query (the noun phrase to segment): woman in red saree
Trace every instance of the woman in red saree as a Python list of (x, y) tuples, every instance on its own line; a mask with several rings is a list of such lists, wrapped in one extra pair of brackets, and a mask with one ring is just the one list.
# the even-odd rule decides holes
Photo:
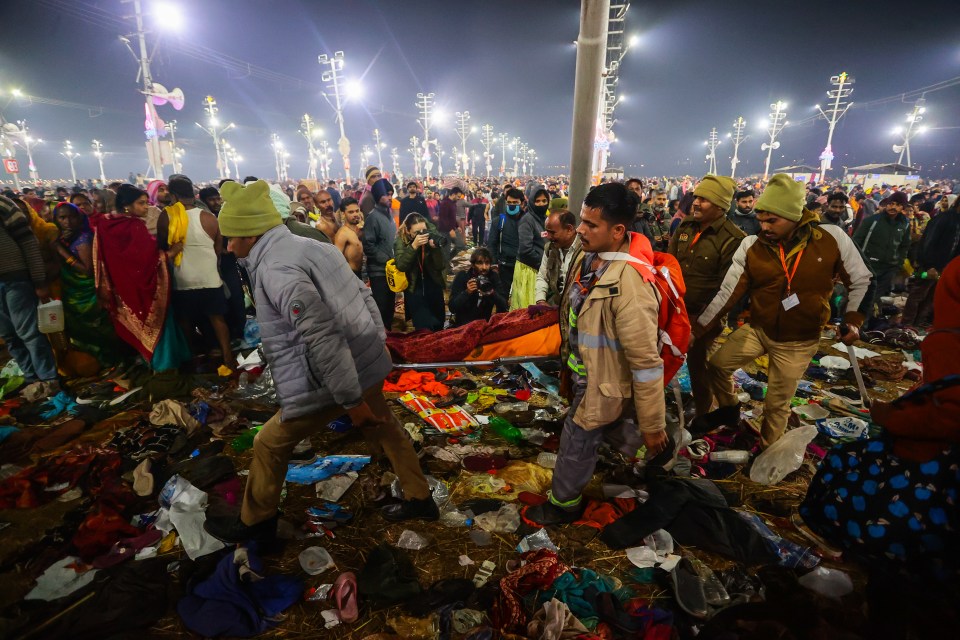
[(172, 315), (171, 284), (165, 256), (143, 222), (149, 205), (147, 193), (129, 184), (123, 184), (118, 190), (116, 204), (117, 212), (99, 216), (95, 223), (94, 252), (95, 266), (94, 273), (98, 295), (108, 311), (118, 336), (133, 347), (149, 362), (155, 371), (175, 369), (190, 358), (189, 348)]

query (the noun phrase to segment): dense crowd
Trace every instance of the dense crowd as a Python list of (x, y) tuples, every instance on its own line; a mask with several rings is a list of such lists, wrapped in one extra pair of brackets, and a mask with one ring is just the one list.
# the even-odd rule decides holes
[[(237, 355), (251, 324), (257, 325), (281, 406), (257, 436), (241, 512), (236, 518), (206, 520), (207, 531), (227, 542), (274, 536), (284, 474), (298, 444), (345, 411), (374, 447), (384, 450), (403, 487), (404, 502), (384, 508), (387, 520), (440, 517), (412, 445), (386, 403), (381, 387), (393, 364), (384, 344), (386, 331), (432, 331), (463, 326), (510, 310), (559, 308), (562, 395), (569, 401), (548, 500), (525, 511), (527, 521), (544, 525), (572, 523), (584, 516), (583, 492), (594, 473), (600, 443), (616, 439), (622, 451), (640, 452), (648, 476), (668, 475), (680, 449), (715, 429), (741, 427), (741, 402), (734, 386), (735, 372), (762, 355), (770, 359), (758, 442), (761, 451), (775, 445), (788, 429), (792, 399), (828, 327), (845, 346), (894, 330), (906, 341), (929, 334), (941, 343), (911, 404), (880, 405), (873, 417), (893, 434), (894, 452), (860, 442), (846, 453), (868, 459), (878, 470), (870, 479), (820, 470), (802, 513), (817, 534), (869, 557), (948, 564), (956, 514), (943, 515), (901, 492), (913, 519), (880, 516), (845, 496), (871, 496), (887, 482), (895, 484), (904, 465), (951, 464), (958, 424), (939, 415), (935, 431), (913, 422), (919, 406), (956, 403), (956, 369), (937, 360), (957, 353), (955, 307), (960, 295), (960, 204), (951, 182), (918, 186), (798, 182), (784, 173), (763, 181), (714, 176), (601, 181), (578, 203), (567, 202), (565, 178), (395, 180), (371, 165), (358, 183), (269, 183), (253, 176), (200, 187), (184, 174), (138, 186), (130, 183), (5, 191), (0, 199), (0, 335), (27, 380), (23, 395), (35, 399), (57, 395), (62, 378), (81, 377), (141, 357), (155, 371), (214, 368), (223, 377), (237, 376)], [(664, 387), (685, 360), (696, 410), (688, 432), (667, 429)], [(62, 303), (64, 330), (41, 334), (39, 316), (53, 299)], [(955, 490), (956, 480), (920, 471), (904, 484)], [(631, 533), (616, 523), (605, 530), (604, 540), (617, 548)], [(905, 294), (905, 307), (889, 312), (893, 293)]]

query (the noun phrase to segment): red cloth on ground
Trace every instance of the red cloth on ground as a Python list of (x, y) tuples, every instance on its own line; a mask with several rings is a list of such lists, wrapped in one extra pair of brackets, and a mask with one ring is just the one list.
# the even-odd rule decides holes
[(427, 363), (463, 360), (478, 346), (511, 339), (533, 332), (558, 323), (559, 311), (553, 308), (546, 309), (535, 307), (517, 310), (492, 316), (489, 321), (478, 320), (462, 326), (435, 332), (423, 331), (408, 334), (393, 332), (387, 333), (387, 346), (393, 356), (403, 361)]
[(89, 562), (98, 556), (106, 553), (122, 538), (131, 538), (139, 535), (139, 530), (131, 525), (115, 510), (101, 502), (87, 517), (79, 527), (71, 542), (76, 549), (79, 555), (85, 562)]
[(522, 597), (535, 590), (542, 590), (550, 587), (559, 576), (568, 571), (569, 567), (560, 561), (556, 553), (545, 548), (521, 554), (521, 558), (527, 563), (500, 580), (500, 593), (493, 606), (492, 619), (495, 628), (502, 633), (524, 633), (528, 617), (524, 609)]
[(449, 394), (449, 388), (445, 385), (435, 380), (435, 374), (428, 372), (404, 371), (394, 383), (388, 379), (384, 381), (383, 388), (384, 392), (402, 392), (414, 390), (430, 395), (443, 397)]
[[(78, 447), (63, 454), (43, 459), (34, 466), (28, 467), (0, 483), (0, 509), (23, 508), (32, 508), (50, 501), (75, 486), (80, 486), (85, 494), (95, 497), (105, 493), (115, 494), (120, 484), (120, 457), (117, 452), (87, 447)], [(66, 485), (55, 491), (45, 491), (47, 487)]]
[(584, 511), (582, 518), (573, 524), (590, 526), (601, 530), (608, 525), (635, 509), (637, 504), (635, 499), (623, 498), (617, 498), (612, 502), (603, 502), (595, 500), (590, 500)]

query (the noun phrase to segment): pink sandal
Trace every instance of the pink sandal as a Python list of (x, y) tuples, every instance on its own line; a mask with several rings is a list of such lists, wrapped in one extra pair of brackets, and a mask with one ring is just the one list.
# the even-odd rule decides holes
[(339, 612), (341, 622), (346, 623), (354, 623), (359, 617), (357, 591), (357, 582), (355, 574), (351, 572), (345, 572), (338, 577), (333, 586), (333, 595), (336, 606)]

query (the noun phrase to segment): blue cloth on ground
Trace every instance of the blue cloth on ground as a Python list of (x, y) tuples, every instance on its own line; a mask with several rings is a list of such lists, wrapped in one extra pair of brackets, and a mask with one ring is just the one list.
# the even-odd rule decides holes
[(331, 456), (320, 458), (309, 464), (301, 465), (289, 464), (286, 478), (287, 482), (298, 484), (311, 484), (333, 476), (360, 470), (370, 463), (371, 458), (366, 456), (342, 455), (340, 456)]

